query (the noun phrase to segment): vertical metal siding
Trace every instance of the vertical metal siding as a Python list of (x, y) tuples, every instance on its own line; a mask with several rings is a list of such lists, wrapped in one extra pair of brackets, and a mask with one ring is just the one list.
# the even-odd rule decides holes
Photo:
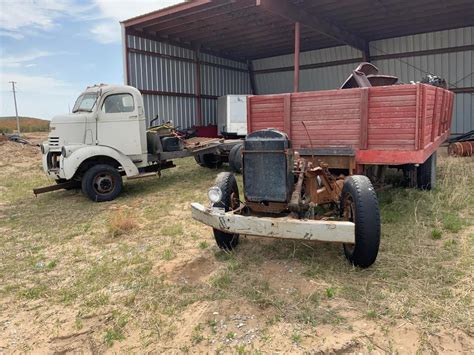
[[(300, 91), (308, 91), (332, 89), (338, 88), (347, 77), (350, 72), (354, 69), (354, 65), (348, 64), (303, 70), (300, 71)], [(362, 54), (360, 51), (348, 46), (341, 46), (305, 52), (302, 52), (300, 56), (300, 65), (328, 63), (336, 61), (361, 58)], [(257, 89), (258, 94), (270, 94), (286, 92), (291, 92), (293, 89), (293, 71), (280, 72), (256, 74), (255, 78)], [(294, 55), (284, 55), (275, 57), (261, 59), (253, 61), (254, 70), (262, 70), (294, 66)]]
[[(349, 46), (337, 46), (339, 47), (334, 47), (317, 50), (302, 52), (300, 55), (300, 65), (323, 63), (348, 59), (361, 58), (362, 54), (360, 51)], [(294, 65), (294, 57), (293, 53), (288, 55), (285, 55), (255, 60), (252, 63), (255, 70), (260, 70), (284, 67), (289, 67)]]
[[(142, 90), (157, 91), (184, 94), (195, 94), (195, 82), (196, 66), (194, 62), (180, 60), (173, 58), (165, 58), (142, 53), (136, 53), (128, 52), (128, 59), (129, 64), (128, 73), (128, 84)], [(202, 53), (200, 61), (231, 67), (223, 68), (201, 63), (201, 95), (219, 96), (230, 94), (247, 94), (251, 92), (249, 74), (241, 70), (247, 70), (246, 64)], [(148, 121), (158, 116), (161, 122), (172, 121), (175, 125), (186, 128), (197, 124), (196, 103), (197, 98), (167, 95), (154, 95), (144, 94), (145, 113)], [(128, 48), (155, 53), (174, 56), (189, 60), (195, 60), (195, 55), (192, 50), (135, 36), (128, 35)], [(203, 124), (216, 124), (217, 99), (201, 99)], [(240, 69), (239, 72), (230, 68)]]
[[(402, 82), (408, 83), (412, 81), (418, 81), (428, 74), (434, 74), (446, 79), (450, 88), (461, 88), (474, 87), (474, 50), (467, 51), (417, 56), (394, 59), (374, 60), (373, 63), (384, 73), (398, 76)], [(413, 51), (441, 49), (474, 44), (474, 26), (464, 28), (420, 34), (371, 42), (370, 47), (371, 56), (411, 52)], [(460, 93), (455, 95), (454, 114), (451, 129), (452, 134), (461, 134), (474, 129), (474, 93)]]

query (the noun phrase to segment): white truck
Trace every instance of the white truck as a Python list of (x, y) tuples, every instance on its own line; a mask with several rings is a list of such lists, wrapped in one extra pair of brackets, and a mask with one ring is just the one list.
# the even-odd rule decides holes
[(43, 168), (47, 175), (56, 181), (55, 185), (34, 189), (36, 195), (42, 193), (62, 189), (81, 188), (85, 195), (94, 201), (99, 202), (112, 200), (118, 196), (122, 189), (122, 177), (125, 176), (129, 179), (160, 174), (161, 170), (174, 167), (171, 159), (194, 156), (201, 166), (215, 167), (226, 161), (230, 150), (235, 144), (240, 144), (240, 140), (228, 140), (196, 137), (184, 140), (172, 126), (164, 124), (147, 129), (142, 94), (135, 88), (130, 86), (101, 84), (89, 87), (79, 96), (70, 114), (55, 116), (51, 122), (48, 140), (41, 145)]

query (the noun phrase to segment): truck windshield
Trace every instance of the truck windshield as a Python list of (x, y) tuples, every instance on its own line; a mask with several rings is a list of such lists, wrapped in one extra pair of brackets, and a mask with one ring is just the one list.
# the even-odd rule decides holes
[(73, 113), (81, 111), (87, 112), (91, 112), (95, 105), (98, 97), (98, 93), (87, 93), (80, 95), (78, 99), (77, 99), (72, 111)]

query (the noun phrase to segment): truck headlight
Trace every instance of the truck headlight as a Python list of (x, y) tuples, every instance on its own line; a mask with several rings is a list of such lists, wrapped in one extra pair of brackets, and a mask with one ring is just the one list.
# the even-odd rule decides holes
[(209, 200), (213, 203), (217, 203), (221, 201), (222, 199), (222, 191), (219, 187), (215, 186), (212, 186), (208, 191), (208, 196)]

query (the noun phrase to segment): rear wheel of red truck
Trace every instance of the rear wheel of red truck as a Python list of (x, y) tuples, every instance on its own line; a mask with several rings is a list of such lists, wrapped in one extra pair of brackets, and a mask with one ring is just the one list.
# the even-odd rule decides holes
[(120, 173), (112, 166), (105, 164), (99, 164), (91, 167), (86, 171), (82, 179), (82, 192), (93, 201), (98, 202), (110, 201), (116, 198), (121, 192), (123, 183)]
[(425, 162), (418, 167), (417, 172), (417, 185), (419, 189), (424, 190), (430, 190), (435, 188), (436, 182), (436, 152), (434, 152)]
[[(215, 182), (215, 186), (220, 188), (222, 195), (221, 201), (213, 204), (213, 207), (217, 207), (224, 208), (226, 212), (238, 208), (240, 203), (239, 196), (239, 192), (235, 176), (231, 173), (223, 172), (217, 175)], [(232, 250), (239, 244), (239, 234), (226, 233), (217, 229), (213, 229), (214, 237), (219, 248), (226, 250)]]
[(376, 260), (379, 248), (380, 238), (380, 215), (377, 197), (372, 184), (366, 176), (355, 175), (347, 178), (344, 183), (341, 197), (340, 206), (341, 216), (346, 220), (355, 223), (355, 244), (344, 244), (343, 247), (346, 258), (355, 266), (365, 268), (373, 264)]

